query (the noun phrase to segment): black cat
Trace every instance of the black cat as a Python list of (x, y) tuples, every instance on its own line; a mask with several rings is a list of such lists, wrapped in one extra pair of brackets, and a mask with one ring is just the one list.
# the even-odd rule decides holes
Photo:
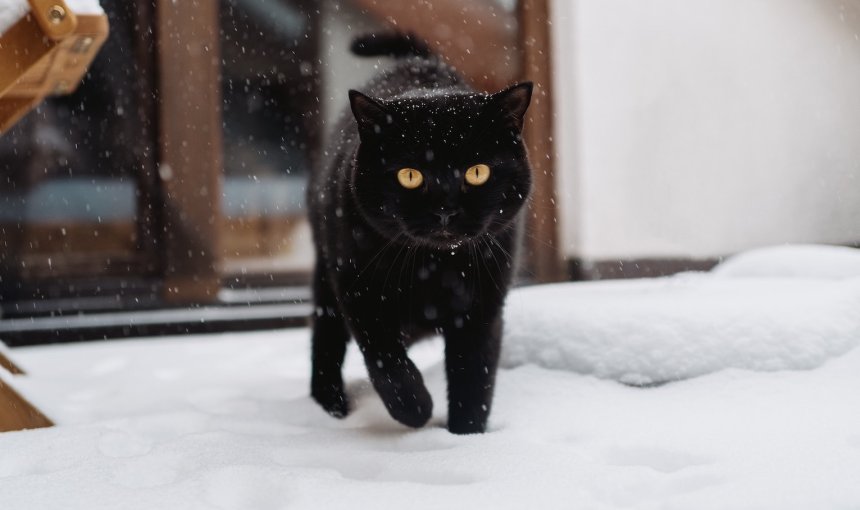
[(523, 117), (531, 97), (532, 83), (521, 83), (491, 95), (475, 92), (450, 68), (408, 35), (361, 37), (353, 46), (354, 53), (403, 57), (393, 69), (383, 73), (364, 87), (368, 95), (352, 90), (349, 95), (352, 114), (341, 118), (330, 154), (334, 159), (312, 177), (307, 195), (317, 254), (314, 282), (315, 312), (312, 340), (312, 395), (325, 410), (339, 418), (349, 411), (340, 370), (350, 334), (357, 340), (374, 387), (394, 419), (413, 428), (423, 426), (432, 415), (432, 400), (414, 363), (407, 356), (407, 346), (422, 336), (439, 332), (444, 336), (448, 393), (448, 428), (453, 433), (484, 432), (490, 411), (502, 331), (502, 308), (514, 271), (514, 260), (521, 221), (519, 213), (528, 196), (531, 184), (530, 170), (521, 136)]

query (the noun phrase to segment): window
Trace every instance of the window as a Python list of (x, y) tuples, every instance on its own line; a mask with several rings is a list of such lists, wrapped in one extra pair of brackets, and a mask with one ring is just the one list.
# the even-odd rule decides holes
[[(220, 327), (196, 316), (216, 306), (224, 321), (249, 321), (234, 307), (251, 303), (290, 306), (256, 316), (270, 326), (303, 320), (308, 308), (300, 306), (306, 298), (313, 251), (304, 209), (305, 182), (309, 171), (318, 163), (328, 127), (346, 104), (346, 88), (357, 87), (387, 61), (360, 60), (348, 55), (349, 36), (386, 28), (391, 21), (421, 37), (458, 67), (476, 87), (496, 91), (530, 70), (541, 83), (531, 110), (530, 141), (540, 153), (552, 154), (545, 131), (551, 124), (547, 75), (546, 7), (542, 2), (474, 0), (465, 5), (451, 0), (417, 4), (360, 0), (319, 3), (311, 0), (190, 2), (105, 2), (112, 34), (77, 92), (47, 101), (0, 140), (0, 243), (0, 300), (6, 320), (60, 315), (67, 320), (50, 328), (87, 330), (70, 338), (158, 332), (164, 308), (191, 310), (171, 332)], [(528, 278), (553, 279), (559, 275), (558, 253), (555, 249), (550, 159), (537, 158), (537, 204), (531, 211)], [(146, 321), (106, 321), (78, 327), (76, 313), (97, 314), (133, 310), (154, 312)], [(474, 28), (467, 37), (457, 36), (464, 21)], [(13, 323), (0, 323), (14, 344)], [(528, 22), (517, 24), (527, 10)]]

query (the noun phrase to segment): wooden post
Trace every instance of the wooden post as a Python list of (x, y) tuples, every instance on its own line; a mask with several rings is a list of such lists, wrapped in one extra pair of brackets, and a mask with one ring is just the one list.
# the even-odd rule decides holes
[(520, 47), (523, 57), (523, 79), (534, 81), (535, 86), (524, 129), (524, 135), (533, 170), (533, 191), (528, 213), (528, 231), (526, 257), (528, 268), (538, 282), (550, 282), (562, 280), (565, 276), (559, 244), (555, 187), (555, 151), (553, 141), (554, 132), (552, 86), (552, 62), (548, 0), (520, 0), (518, 4), (520, 29)]
[(160, 177), (164, 242), (165, 300), (180, 303), (203, 303), (215, 300), (219, 289), (220, 219), (222, 156), (221, 99), (220, 87), (219, 2), (208, 0), (157, 0), (157, 39), (159, 70), (159, 131), (160, 155), (158, 172)]

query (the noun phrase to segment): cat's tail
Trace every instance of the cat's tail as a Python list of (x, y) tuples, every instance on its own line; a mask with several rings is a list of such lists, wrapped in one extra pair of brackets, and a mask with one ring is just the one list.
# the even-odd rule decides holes
[(357, 56), (387, 56), (397, 58), (413, 56), (428, 58), (433, 54), (426, 43), (411, 33), (393, 32), (386, 32), (382, 33), (372, 33), (356, 37), (352, 42), (351, 51)]

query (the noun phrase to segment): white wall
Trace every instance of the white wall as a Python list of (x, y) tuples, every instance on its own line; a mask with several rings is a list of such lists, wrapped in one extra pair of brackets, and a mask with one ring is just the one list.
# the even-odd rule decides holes
[(860, 0), (553, 0), (557, 119), (563, 237), (568, 255), (596, 259), (659, 256), (672, 257), (704, 257), (721, 255), (756, 246), (789, 242), (860, 242)]

